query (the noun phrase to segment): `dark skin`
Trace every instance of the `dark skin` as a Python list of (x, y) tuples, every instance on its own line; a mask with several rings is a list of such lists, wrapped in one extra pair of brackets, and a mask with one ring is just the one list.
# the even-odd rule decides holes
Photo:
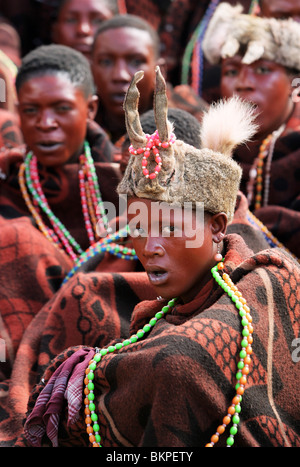
[[(196, 222), (196, 216), (193, 211), (192, 222), (185, 222), (182, 207), (172, 212), (167, 222), (165, 216), (155, 218), (153, 212), (155, 201), (148, 199), (134, 197), (129, 199), (128, 206), (128, 219), (134, 248), (140, 261), (148, 275), (149, 279), (157, 294), (165, 299), (178, 297), (185, 303), (191, 301), (211, 278), (211, 269), (216, 263), (215, 257), (218, 243), (221, 251), (223, 246), (222, 241), (226, 232), (227, 222), (227, 216), (223, 213), (211, 214), (205, 213), (203, 217)], [(194, 243), (197, 235), (201, 235), (201, 241)]]
[[(294, 104), (292, 98), (292, 82), (293, 76), (288, 73), (287, 69), (282, 66), (271, 61), (262, 59), (248, 65), (243, 63), (241, 55), (237, 55), (231, 58), (223, 59), (222, 64), (221, 87), (221, 95), (226, 98), (236, 95), (255, 104), (256, 108), (257, 117), (256, 121), (259, 126), (259, 130), (252, 141), (262, 140), (288, 120), (292, 113), (294, 108)], [(250, 142), (249, 147), (252, 147)]]
[(123, 106), (124, 98), (132, 78), (137, 71), (144, 70), (144, 77), (139, 84), (140, 97), (139, 106), (140, 114), (152, 107), (155, 78), (155, 68), (157, 64), (161, 64), (161, 60), (158, 59), (156, 50), (149, 32), (130, 27), (121, 27), (103, 31), (97, 37), (94, 44), (92, 56), (92, 70), (99, 98), (99, 110), (96, 121), (107, 130), (110, 135), (113, 143), (126, 133), (125, 120)]
[(300, 22), (300, 5), (299, 0), (261, 0), (260, 3), (261, 12), (261, 16), (269, 17), (273, 17), (279, 19), (284, 19), (293, 18), (295, 21)]
[(83, 90), (73, 84), (67, 76), (59, 74), (53, 74), (33, 77), (24, 82), (20, 89), (18, 94), (20, 121), (25, 143), (28, 150), (32, 150), (40, 163), (48, 167), (57, 167), (69, 162), (75, 161), (82, 152), (86, 134), (87, 122), (94, 118), (97, 108), (97, 96), (92, 95), (85, 97)]
[(57, 19), (52, 28), (52, 39), (55, 43), (68, 46), (82, 53), (90, 60), (91, 56), (91, 50), (95, 33), (98, 27), (101, 22), (112, 17), (113, 15), (112, 11), (108, 8), (107, 3), (102, 0), (65, 0), (59, 11)]

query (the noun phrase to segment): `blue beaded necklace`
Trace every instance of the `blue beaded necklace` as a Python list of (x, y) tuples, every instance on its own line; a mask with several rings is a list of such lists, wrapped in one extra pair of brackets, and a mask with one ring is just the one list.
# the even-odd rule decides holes
[(127, 260), (137, 260), (138, 258), (136, 254), (134, 249), (115, 243), (129, 234), (129, 229), (127, 225), (124, 229), (121, 229), (114, 234), (109, 234), (106, 238), (99, 241), (92, 245), (78, 257), (75, 261), (75, 265), (68, 273), (63, 280), (62, 284), (64, 284), (72, 277), (77, 273), (80, 267), (90, 259), (99, 253), (103, 252), (107, 252), (119, 258)]

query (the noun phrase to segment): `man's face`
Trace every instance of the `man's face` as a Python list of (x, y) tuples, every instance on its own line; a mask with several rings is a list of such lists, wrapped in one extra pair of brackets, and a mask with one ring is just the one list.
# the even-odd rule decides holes
[(24, 82), (18, 93), (20, 121), (25, 142), (29, 150), (33, 151), (40, 163), (46, 166), (58, 166), (64, 164), (74, 157), (78, 156), (82, 149), (86, 133), (87, 120), (94, 117), (96, 109), (95, 101), (92, 96), (88, 99), (84, 96), (83, 91), (74, 85), (67, 76), (60, 74), (50, 74), (31, 78)]
[(138, 86), (140, 94), (139, 110), (141, 113), (149, 109), (152, 105), (155, 77), (156, 56), (152, 40), (148, 32), (130, 27), (121, 27), (102, 32), (96, 39), (92, 56), (92, 69), (100, 103), (106, 111), (117, 117), (124, 119), (123, 101), (132, 78), (137, 71), (144, 70), (144, 76)]
[(54, 25), (52, 35), (53, 41), (59, 44), (68, 46), (82, 53), (90, 60), (90, 57), (93, 40), (94, 35), (100, 23), (112, 17), (113, 15), (103, 0), (67, 0), (62, 6), (55, 24)]
[(259, 60), (249, 65), (242, 63), (242, 57), (238, 55), (231, 58), (224, 59), (222, 63), (221, 86), (221, 91), (222, 97), (227, 98), (236, 95), (245, 100), (252, 102), (256, 107), (257, 118), (256, 121), (260, 128), (259, 134), (263, 135), (268, 134), (279, 128), (282, 123), (286, 121), (292, 111), (293, 107), (291, 96), (291, 78), (283, 66), (267, 60)]
[(129, 199), (128, 206), (128, 220), (134, 248), (139, 259), (145, 270), (156, 293), (166, 299), (180, 297), (186, 302), (193, 299), (199, 291), (200, 285), (215, 262), (213, 252), (213, 232), (215, 227), (213, 217), (205, 215), (203, 210), (198, 217), (194, 211), (185, 211), (184, 208), (178, 207), (169, 211), (165, 203), (161, 203), (148, 199), (134, 197)]

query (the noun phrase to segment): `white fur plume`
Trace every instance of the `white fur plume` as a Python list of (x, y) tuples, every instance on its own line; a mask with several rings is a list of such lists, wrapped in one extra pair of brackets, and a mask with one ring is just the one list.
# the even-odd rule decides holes
[(209, 110), (205, 113), (202, 121), (201, 136), (201, 142), (202, 148), (207, 148), (225, 155), (231, 156), (234, 149), (237, 145), (242, 144), (250, 140), (256, 132), (258, 128), (254, 122), (255, 118), (253, 105), (248, 102), (241, 100), (239, 97), (235, 96), (227, 100), (222, 100), (210, 106)]

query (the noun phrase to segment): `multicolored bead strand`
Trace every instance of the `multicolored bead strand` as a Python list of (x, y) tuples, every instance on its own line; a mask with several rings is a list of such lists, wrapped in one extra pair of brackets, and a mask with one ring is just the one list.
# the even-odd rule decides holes
[[(203, 17), (193, 33), (185, 49), (182, 61), (181, 80), (181, 84), (191, 84), (191, 86), (200, 97), (202, 95), (203, 79), (204, 61), (202, 47), (202, 42), (208, 25), (220, 1), (216, 0), (212, 0), (208, 6)], [(256, 16), (259, 12), (258, 0), (253, 0), (248, 13)]]
[[(41, 231), (49, 241), (53, 242), (53, 234), (51, 234), (50, 230), (44, 223), (41, 217), (34, 206), (33, 205), (28, 194), (26, 187), (24, 173), (25, 175), (25, 164), (20, 165), (19, 174), (19, 183), (22, 194), (26, 204), (36, 223)], [(57, 243), (55, 242), (54, 241), (56, 247), (58, 247)]]
[(136, 334), (121, 342), (103, 349), (96, 349), (96, 352), (93, 358), (89, 363), (84, 381), (85, 387), (84, 391), (85, 397), (84, 401), (85, 407), (84, 411), (85, 415), (85, 422), (87, 426), (87, 432), (89, 436), (89, 440), (93, 447), (102, 447), (101, 445), (100, 427), (98, 421), (98, 416), (96, 413), (96, 409), (94, 401), (94, 385), (93, 381), (94, 377), (94, 372), (98, 363), (105, 354), (111, 353), (138, 341), (138, 340), (143, 338), (145, 334), (149, 332), (156, 323), (168, 313), (174, 306), (177, 299), (176, 298), (169, 300), (168, 304), (163, 307), (161, 311), (157, 312), (148, 324), (144, 325), (142, 329), (138, 330)]
[(269, 230), (252, 212), (248, 210), (247, 213), (247, 218), (252, 225), (253, 225), (261, 231), (264, 237), (268, 243), (272, 248), (276, 247), (281, 248), (292, 256), (294, 257), (294, 259), (300, 263), (300, 259), (295, 255), (280, 242)]
[[(239, 355), (240, 359), (237, 365), (238, 369), (236, 375), (237, 383), (235, 388), (236, 393), (227, 411), (227, 415), (222, 420), (223, 423), (217, 427), (216, 433), (211, 437), (210, 442), (204, 447), (212, 447), (219, 441), (219, 437), (224, 433), (228, 425), (232, 423), (229, 436), (226, 441), (227, 448), (233, 446), (234, 442), (234, 437), (238, 431), (238, 426), (240, 422), (241, 402), (250, 369), (253, 337), (252, 336), (253, 330), (250, 310), (241, 294), (230, 278), (228, 274), (224, 273), (220, 275), (224, 267), (223, 260), (211, 269), (212, 276), (234, 303), (239, 312), (243, 328), (242, 333), (241, 349)], [(85, 420), (90, 441), (93, 447), (101, 447), (100, 427), (98, 421), (98, 417), (94, 400), (94, 372), (99, 361), (108, 353), (119, 350), (128, 345), (134, 343), (139, 339), (143, 338), (145, 334), (149, 332), (159, 319), (163, 318), (168, 313), (169, 313), (178, 299), (174, 298), (159, 312), (140, 330), (134, 335), (124, 341), (100, 350), (96, 348), (96, 352), (93, 358), (89, 363), (84, 381), (85, 386), (84, 393), (86, 397), (84, 401), (85, 407)]]
[[(81, 247), (62, 223), (54, 214), (51, 209), (43, 192), (39, 178), (37, 163), (37, 158), (29, 151), (19, 171), (19, 180), (21, 191), (27, 206), (36, 221), (39, 228), (45, 236), (57, 246), (64, 249), (75, 263), (78, 256), (84, 253)], [(97, 227), (97, 223), (101, 222), (103, 228), (108, 229), (108, 220), (105, 212), (89, 144), (85, 141), (84, 146), (84, 155), (80, 157), (79, 181), (81, 202), (85, 224), (90, 244), (95, 244), (95, 235)], [(42, 219), (39, 209), (48, 217), (52, 228), (48, 227)], [(98, 210), (100, 210), (100, 220), (98, 217)], [(32, 197), (32, 203), (28, 192), (29, 191)]]
[(90, 193), (93, 203), (98, 224), (101, 221), (102, 226), (105, 230), (109, 231), (109, 224), (108, 220), (103, 203), (103, 202), (98, 182), (98, 179), (92, 157), (90, 147), (87, 141), (85, 141), (84, 146), (84, 153), (87, 163), (85, 166), (87, 172), (87, 176), (89, 184), (89, 189)]
[(204, 67), (204, 59), (202, 47), (202, 42), (208, 25), (216, 9), (220, 2), (220, 0), (212, 0), (209, 5), (207, 9), (201, 22), (201, 26), (199, 30), (197, 39), (194, 48), (192, 59), (192, 69), (191, 86), (200, 97), (202, 94), (203, 69)]
[[(169, 140), (170, 141), (162, 142), (161, 143), (157, 129), (152, 135), (146, 135), (147, 141), (146, 147), (135, 149), (131, 144), (129, 148), (129, 152), (133, 155), (139, 155), (144, 154), (142, 160), (143, 175), (147, 178), (151, 179), (155, 179), (158, 174), (161, 170), (162, 162), (159, 152), (159, 148), (167, 148), (171, 146), (175, 142), (176, 138), (174, 134), (172, 133)], [(156, 165), (154, 170), (151, 174), (147, 168), (148, 163), (148, 159), (150, 156), (152, 150), (155, 158)]]
[(234, 437), (237, 433), (240, 420), (241, 405), (242, 397), (244, 393), (247, 377), (250, 371), (249, 364), (250, 366), (251, 360), (250, 356), (252, 353), (253, 333), (252, 318), (250, 314), (250, 309), (247, 305), (246, 302), (241, 293), (231, 280), (227, 273), (220, 274), (224, 267), (223, 262), (219, 262), (211, 271), (214, 278), (224, 291), (231, 298), (239, 312), (241, 319), (241, 323), (243, 327), (242, 334), (241, 349), (239, 355), (240, 359), (238, 363), (238, 370), (236, 374), (237, 383), (235, 388), (236, 390), (236, 394), (232, 400), (232, 402), (228, 409), (227, 414), (223, 419), (222, 425), (219, 425), (215, 433), (211, 438), (210, 442), (205, 447), (213, 447), (219, 440), (220, 435), (224, 433), (227, 426), (232, 422), (232, 426), (230, 429), (230, 434), (226, 441), (227, 447), (231, 447), (234, 443)]
[(66, 283), (70, 278), (74, 276), (82, 265), (97, 254), (103, 252), (107, 252), (120, 258), (128, 260), (138, 260), (134, 249), (115, 243), (123, 237), (125, 237), (129, 234), (128, 226), (124, 228), (114, 234), (111, 234), (106, 238), (97, 242), (93, 245), (88, 248), (80, 257), (75, 260), (75, 265), (68, 273), (63, 280), (62, 284)]
[[(247, 184), (247, 198), (249, 207), (253, 201), (254, 189), (255, 182), (256, 184), (256, 192), (254, 200), (254, 210), (259, 209), (262, 205), (266, 206), (268, 202), (269, 190), (270, 185), (271, 163), (273, 155), (275, 144), (279, 136), (281, 135), (285, 128), (285, 123), (280, 128), (269, 135), (264, 139), (260, 147), (258, 156), (255, 159), (253, 164), (249, 172), (249, 180)], [(264, 161), (267, 155), (268, 157), (267, 159), (265, 181), (264, 200), (262, 195), (263, 187), (263, 173)]]

